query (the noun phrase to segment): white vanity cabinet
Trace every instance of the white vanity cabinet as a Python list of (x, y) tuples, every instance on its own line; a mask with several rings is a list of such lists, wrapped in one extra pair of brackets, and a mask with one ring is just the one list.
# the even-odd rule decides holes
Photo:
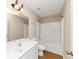
[(38, 46), (36, 45), (33, 47), (27, 52), (18, 59), (38, 59)]
[[(6, 50), (7, 48), (6, 52), (7, 50), (7, 59), (38, 59), (38, 43), (40, 42), (30, 40), (26, 39), (28, 40), (24, 39), (19, 39), (19, 40), (8, 42), (7, 45)], [(21, 46), (18, 45), (20, 42)]]

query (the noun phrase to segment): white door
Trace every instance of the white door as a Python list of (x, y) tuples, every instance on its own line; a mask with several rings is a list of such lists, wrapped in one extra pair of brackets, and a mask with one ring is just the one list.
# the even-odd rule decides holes
[(69, 18), (67, 17), (67, 18), (62, 20), (64, 20), (64, 59), (73, 59), (73, 55), (72, 57), (73, 53), (73, 49), (72, 44), (73, 39), (72, 41), (73, 38), (72, 35), (73, 35), (72, 30), (73, 29), (72, 26), (72, 21), (70, 16)]
[(70, 17), (68, 16), (70, 15), (66, 16), (66, 18), (64, 20), (64, 58), (67, 59), (73, 59), (73, 55), (72, 57), (73, 53), (73, 46), (72, 48), (73, 42), (72, 44), (73, 39), (72, 34), (73, 36), (72, 29), (73, 31), (72, 24), (72, 18)]
[[(72, 53), (73, 55), (72, 43), (72, 39), (65, 39), (64, 42), (64, 58), (67, 59), (72, 59), (73, 58)], [(69, 34), (69, 36), (70, 36), (70, 35)]]
[(64, 22), (64, 58), (67, 59), (73, 59), (73, 55), (72, 57), (71, 53), (72, 55), (71, 51), (73, 50), (72, 47), (72, 38), (73, 40), (72, 35), (73, 33), (72, 32), (73, 28), (72, 27), (73, 23), (72, 25), (72, 0), (66, 0), (66, 2), (64, 3), (66, 3), (64, 7), (64, 11), (63, 14), (64, 20), (63, 18)]

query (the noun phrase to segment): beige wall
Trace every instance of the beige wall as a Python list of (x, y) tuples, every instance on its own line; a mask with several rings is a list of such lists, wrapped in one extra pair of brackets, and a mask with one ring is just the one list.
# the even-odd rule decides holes
[(66, 54), (66, 51), (71, 51), (72, 49), (71, 40), (72, 42), (72, 28), (71, 30), (72, 26), (72, 16), (71, 11), (72, 5), (71, 4), (71, 0), (66, 0), (66, 2), (64, 8), (63, 17), (64, 15), (64, 50), (65, 54), (64, 52), (65, 58), (66, 59), (71, 59), (71, 56)]
[[(8, 35), (7, 33), (8, 37), (8, 41), (10, 41), (22, 38), (24, 37), (24, 22), (26, 22), (27, 24), (27, 22), (24, 18), (14, 15), (8, 13), (7, 15), (8, 25), (8, 33), (7, 31)], [(28, 34), (28, 33), (27, 32), (27, 34)]]
[(45, 17), (44, 19), (43, 17), (41, 21), (40, 19), (40, 23), (46, 23), (57, 22), (62, 21), (62, 18), (60, 17)]

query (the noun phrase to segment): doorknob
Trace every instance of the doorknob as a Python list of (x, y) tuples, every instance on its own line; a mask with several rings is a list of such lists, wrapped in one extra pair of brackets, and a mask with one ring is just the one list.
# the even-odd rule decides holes
[(68, 52), (70, 51), (66, 51), (66, 54), (69, 55), (73, 56), (73, 52), (72, 51)]

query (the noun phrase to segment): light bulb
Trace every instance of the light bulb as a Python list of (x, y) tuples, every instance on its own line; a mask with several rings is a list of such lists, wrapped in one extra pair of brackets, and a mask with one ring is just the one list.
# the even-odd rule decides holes
[(21, 11), (24, 11), (23, 7), (22, 9), (21, 7)]
[(16, 4), (14, 8), (19, 9), (19, 6)]

